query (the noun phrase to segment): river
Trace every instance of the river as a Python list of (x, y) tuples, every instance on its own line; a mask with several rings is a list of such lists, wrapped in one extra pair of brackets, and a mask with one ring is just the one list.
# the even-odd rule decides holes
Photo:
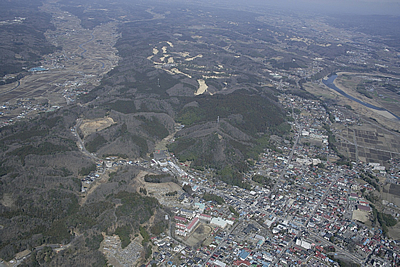
[(352, 100), (363, 105), (364, 106), (369, 108), (372, 109), (380, 111), (386, 111), (393, 115), (394, 116), (399, 120), (400, 120), (400, 117), (385, 109), (381, 107), (378, 107), (368, 103), (362, 101), (348, 94), (342, 90), (337, 87), (334, 83), (335, 79), (339, 76), (335, 75), (331, 75), (327, 80), (322, 80), (325, 85), (332, 89), (351, 100)]

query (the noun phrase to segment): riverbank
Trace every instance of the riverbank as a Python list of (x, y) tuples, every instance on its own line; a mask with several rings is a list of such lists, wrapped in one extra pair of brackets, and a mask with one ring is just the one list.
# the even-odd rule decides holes
[[(367, 108), (377, 114), (391, 120), (400, 120), (400, 117), (397, 116), (379, 105), (379, 106), (366, 102), (365, 102), (354, 96), (349, 94), (345, 91), (338, 87), (335, 81), (338, 77), (337, 75), (331, 75), (327, 80), (323, 80), (323, 83), (328, 87), (333, 90), (337, 93)], [(365, 114), (367, 113), (363, 113), (361, 114)]]
[(373, 99), (367, 97), (361, 94), (356, 91), (357, 85), (358, 84), (346, 84), (345, 76), (351, 76), (351, 74), (339, 73), (337, 73), (337, 77), (333, 82), (335, 86), (347, 94), (363, 102), (376, 107), (384, 108), (382, 105)]

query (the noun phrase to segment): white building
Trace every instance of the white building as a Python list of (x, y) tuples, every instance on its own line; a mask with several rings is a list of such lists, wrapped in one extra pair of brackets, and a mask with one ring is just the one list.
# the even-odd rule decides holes
[(225, 228), (228, 223), (223, 219), (219, 217), (217, 218), (212, 218), (210, 222), (211, 225), (213, 225), (217, 226), (221, 228)]
[(299, 239), (296, 240), (296, 245), (297, 245), (303, 248), (308, 250), (312, 248), (312, 244), (309, 243), (305, 241), (303, 241)]

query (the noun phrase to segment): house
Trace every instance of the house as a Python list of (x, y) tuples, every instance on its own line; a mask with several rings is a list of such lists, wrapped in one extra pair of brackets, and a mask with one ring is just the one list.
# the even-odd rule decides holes
[(236, 266), (249, 266), (252, 264), (248, 261), (242, 260), (238, 260), (232, 263)]
[(175, 224), (176, 228), (183, 230), (187, 229), (186, 228), (186, 225), (179, 223), (177, 223)]

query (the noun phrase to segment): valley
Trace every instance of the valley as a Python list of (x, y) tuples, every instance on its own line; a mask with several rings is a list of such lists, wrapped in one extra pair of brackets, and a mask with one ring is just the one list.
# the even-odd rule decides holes
[[(14, 16), (23, 5), (19, 0), (12, 5), (0, 4), (10, 14), (1, 18), (0, 30), (10, 38), (0, 38), (0, 55), (17, 69), (6, 68), (0, 86), (0, 266), (206, 266), (372, 266), (398, 263), (399, 218), (400, 128), (400, 66), (397, 61), (399, 53), (391, 34), (347, 26), (352, 19), (305, 12), (300, 14), (273, 9), (244, 6), (214, 8), (205, 4), (170, 2), (102, 1), (82, 3), (76, 0), (58, 0), (34, 1), (25, 7), (26, 19)], [(29, 29), (31, 13), (51, 23), (39, 31), (37, 20)], [(30, 30), (21, 35), (15, 35), (5, 27), (20, 27)], [(48, 50), (33, 50), (39, 39)]]

